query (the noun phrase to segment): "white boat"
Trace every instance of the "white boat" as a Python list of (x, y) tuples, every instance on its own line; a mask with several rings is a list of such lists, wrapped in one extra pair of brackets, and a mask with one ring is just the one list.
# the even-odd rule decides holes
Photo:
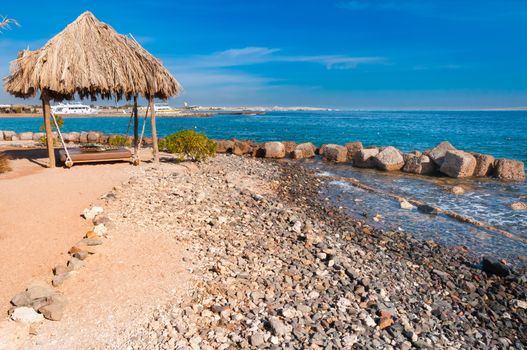
[(60, 103), (57, 105), (51, 107), (54, 114), (94, 114), (98, 113), (98, 109), (83, 104), (79, 102), (80, 103), (65, 103), (67, 104)]
[(159, 104), (155, 104), (154, 107), (156, 113), (173, 113), (178, 112), (178, 111), (170, 106), (166, 103), (161, 103)]

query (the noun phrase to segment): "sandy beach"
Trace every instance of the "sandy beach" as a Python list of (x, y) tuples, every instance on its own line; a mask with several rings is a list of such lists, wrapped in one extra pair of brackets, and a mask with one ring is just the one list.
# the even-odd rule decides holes
[[(28, 348), (57, 349), (79, 348), (154, 349), (166, 347), (219, 348), (266, 348), (274, 346), (292, 348), (383, 348), (490, 348), (521, 344), (526, 341), (522, 324), (525, 317), (525, 282), (518, 274), (505, 278), (489, 277), (475, 266), (476, 262), (462, 249), (446, 249), (432, 242), (418, 241), (408, 234), (375, 229), (366, 223), (353, 220), (318, 195), (326, 180), (315, 176), (298, 164), (287, 161), (270, 161), (226, 155), (220, 155), (205, 163), (171, 163), (166, 155), (158, 168), (148, 164), (128, 170), (129, 180), (115, 188), (98, 188), (99, 195), (107, 194), (102, 204), (111, 223), (109, 236), (82, 268), (58, 288), (69, 299), (62, 321), (42, 323), (26, 341)], [(114, 176), (123, 173), (119, 166), (112, 166)], [(508, 314), (507, 324), (496, 314)]]

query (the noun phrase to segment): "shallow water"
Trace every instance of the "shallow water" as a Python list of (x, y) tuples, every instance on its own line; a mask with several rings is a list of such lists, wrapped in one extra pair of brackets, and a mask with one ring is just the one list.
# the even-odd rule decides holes
[[(307, 167), (316, 170), (319, 175), (324, 177), (333, 176), (354, 178), (369, 186), (410, 199), (415, 199), (440, 208), (451, 210), (510, 232), (519, 237), (527, 239), (527, 211), (514, 211), (510, 209), (509, 204), (522, 199), (527, 200), (527, 184), (510, 184), (488, 179), (476, 180), (458, 180), (417, 176), (403, 173), (391, 174), (365, 169), (359, 169), (346, 165), (327, 164), (321, 161), (306, 162)], [(523, 264), (517, 257), (527, 256), (527, 244), (475, 226), (457, 221), (444, 215), (433, 216), (421, 213), (415, 209), (409, 210), (401, 209), (398, 201), (382, 195), (368, 192), (354, 186), (350, 182), (336, 180), (331, 182), (321, 195), (327, 197), (337, 205), (345, 208), (349, 214), (357, 218), (365, 219), (372, 225), (394, 230), (410, 232), (417, 238), (425, 240), (431, 239), (448, 246), (464, 245), (475, 255), (490, 255), (506, 259), (516, 264)], [(457, 196), (446, 191), (450, 186), (462, 184), (467, 190), (466, 194)], [(378, 214), (382, 217), (379, 221), (372, 220)]]

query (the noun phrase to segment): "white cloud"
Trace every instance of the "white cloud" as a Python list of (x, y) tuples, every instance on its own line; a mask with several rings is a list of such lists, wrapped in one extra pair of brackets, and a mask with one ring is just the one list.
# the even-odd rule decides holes
[(312, 63), (324, 65), (328, 69), (354, 69), (361, 64), (370, 64), (381, 63), (386, 60), (381, 57), (360, 57), (341, 55), (332, 55), (298, 56), (282, 54), (282, 50), (277, 48), (257, 47), (246, 47), (244, 48), (236, 48), (210, 54), (211, 55), (198, 55), (183, 59), (173, 61), (173, 65), (182, 69), (215, 68), (237, 67), (267, 63), (279, 62), (290, 63)]

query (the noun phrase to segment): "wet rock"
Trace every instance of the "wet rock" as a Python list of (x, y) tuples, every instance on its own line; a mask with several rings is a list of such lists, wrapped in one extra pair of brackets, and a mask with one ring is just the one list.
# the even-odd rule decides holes
[(423, 155), (419, 156), (415, 156), (408, 159), (405, 164), (402, 170), (404, 172), (417, 174), (422, 175), (428, 175), (432, 174), (437, 171), (437, 166), (431, 160), (428, 156)]
[(316, 150), (315, 146), (311, 143), (304, 143), (297, 145), (293, 153), (293, 157), (294, 159), (298, 159), (311, 158), (315, 156), (315, 150)]
[(404, 209), (410, 210), (415, 208), (415, 206), (410, 203), (406, 200), (402, 200), (404, 201), (400, 201), (400, 206), (403, 210)]
[(520, 161), (513, 160), (507, 159), (498, 159), (495, 163), (494, 172), (494, 176), (500, 180), (509, 181), (525, 181), (525, 176), (524, 163)]
[(457, 149), (453, 146), (447, 141), (443, 141), (438, 145), (434, 148), (428, 152), (427, 156), (437, 165), (440, 167), (442, 166), (443, 162), (447, 152), (456, 150)]
[(492, 174), (494, 166), (495, 160), (494, 156), (484, 154), (476, 153), (472, 153), (476, 160), (476, 165), (473, 176), (478, 177), (484, 177), (489, 176)]
[(469, 153), (462, 151), (457, 150), (453, 151), (448, 151), (444, 157), (440, 170), (442, 173), (454, 178), (462, 178), (469, 177), (473, 176), (476, 165), (476, 160), (474, 156)]
[(284, 144), (280, 142), (266, 142), (263, 146), (265, 153), (265, 158), (284, 158), (286, 155), (286, 150)]
[(510, 204), (511, 209), (518, 211), (520, 211), (527, 210), (527, 203), (521, 202), (517, 202)]
[(285, 157), (289, 157), (292, 158), (293, 156), (294, 150), (295, 150), (297, 145), (295, 142), (291, 141), (283, 141), (282, 144), (284, 145), (285, 151)]
[(348, 151), (346, 147), (334, 144), (326, 144), (320, 149), (323, 149), (321, 155), (322, 158), (327, 161), (340, 163), (348, 161), (347, 160), (347, 153)]
[(357, 152), (354, 157), (353, 160), (353, 166), (361, 168), (373, 168), (375, 165), (374, 161), (374, 157), (379, 153), (379, 149), (377, 148), (371, 148), (367, 149), (363, 149)]
[(439, 213), (437, 209), (431, 206), (427, 205), (419, 205), (417, 208), (420, 213), (431, 215), (436, 215)]
[(356, 153), (363, 149), (363, 144), (360, 142), (348, 142), (350, 143), (346, 143), (345, 146), (347, 150), (347, 161), (349, 162), (353, 161), (353, 159)]
[(465, 191), (464, 187), (460, 186), (454, 186), (449, 189), (449, 190), (452, 194), (457, 195), (462, 195), (466, 192)]
[(404, 165), (404, 160), (399, 150), (394, 147), (390, 146), (385, 148), (374, 157), (374, 161), (375, 167), (380, 170), (387, 171), (393, 171), (400, 170)]
[(484, 257), (481, 262), (482, 268), (483, 271), (490, 275), (494, 275), (502, 277), (506, 277), (510, 274), (510, 270), (508, 266), (504, 264), (497, 259), (492, 257)]

